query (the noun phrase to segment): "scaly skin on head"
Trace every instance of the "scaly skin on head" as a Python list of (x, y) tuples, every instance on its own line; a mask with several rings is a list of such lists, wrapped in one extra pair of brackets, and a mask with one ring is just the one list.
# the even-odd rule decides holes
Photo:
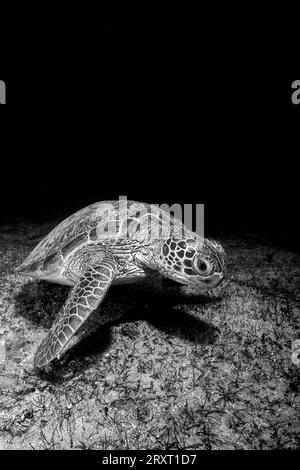
[(183, 284), (189, 285), (198, 286), (204, 289), (210, 289), (215, 287), (221, 282), (224, 277), (225, 271), (225, 253), (221, 245), (213, 240), (203, 239), (198, 237), (192, 238), (178, 237), (176, 234), (167, 239), (154, 242), (148, 253), (150, 253), (151, 259), (148, 258), (148, 264), (159, 271), (162, 275)]

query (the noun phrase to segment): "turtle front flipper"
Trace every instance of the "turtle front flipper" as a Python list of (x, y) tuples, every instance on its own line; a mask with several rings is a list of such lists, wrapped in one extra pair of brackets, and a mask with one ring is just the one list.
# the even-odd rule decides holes
[(35, 367), (40, 368), (45, 366), (61, 354), (64, 348), (73, 336), (87, 319), (94, 310), (99, 306), (112, 283), (117, 273), (117, 266), (115, 260), (111, 257), (107, 255), (100, 261), (94, 262), (96, 263), (86, 269), (73, 289), (61, 313), (49, 332), (37, 349), (34, 360)]

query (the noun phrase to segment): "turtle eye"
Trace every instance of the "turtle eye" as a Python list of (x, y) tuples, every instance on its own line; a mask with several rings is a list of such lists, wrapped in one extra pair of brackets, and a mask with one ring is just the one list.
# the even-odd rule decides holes
[(195, 263), (195, 268), (200, 274), (205, 275), (209, 274), (209, 273), (211, 270), (211, 266), (209, 262), (203, 259), (199, 258), (198, 258)]

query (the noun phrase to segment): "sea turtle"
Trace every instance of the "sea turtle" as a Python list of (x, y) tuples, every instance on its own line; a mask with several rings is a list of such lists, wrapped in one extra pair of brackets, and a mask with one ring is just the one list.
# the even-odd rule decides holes
[(111, 285), (138, 281), (154, 273), (182, 284), (199, 286), (208, 289), (218, 286), (224, 276), (224, 266), (225, 254), (221, 245), (215, 241), (204, 238), (189, 230), (176, 218), (157, 206), (131, 201), (120, 204), (120, 200), (98, 202), (82, 209), (64, 220), (45, 237), (18, 268), (16, 272), (38, 279), (73, 286), (69, 296), (61, 312), (36, 352), (34, 363), (37, 368), (43, 367), (61, 355), (62, 351), (73, 336), (89, 316), (101, 303)]

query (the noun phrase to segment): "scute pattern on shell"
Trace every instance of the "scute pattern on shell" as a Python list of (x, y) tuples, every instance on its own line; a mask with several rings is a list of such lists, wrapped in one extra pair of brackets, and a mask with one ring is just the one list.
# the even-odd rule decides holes
[[(149, 232), (144, 230), (142, 222), (151, 221), (152, 226), (156, 227), (160, 234), (159, 238), (164, 238), (165, 234), (169, 232), (169, 226), (170, 214), (162, 210), (157, 206), (133, 201), (125, 201), (126, 213), (122, 211), (118, 213), (119, 205), (119, 201), (103, 201), (89, 205), (73, 214), (58, 225), (42, 240), (21, 265), (23, 267), (40, 264), (47, 258), (60, 251), (63, 256), (67, 256), (72, 251), (88, 241), (93, 242), (99, 242), (107, 245), (127, 248), (144, 244), (146, 239), (149, 243)], [(113, 208), (118, 214), (117, 229), (118, 233), (109, 231), (108, 217), (109, 209)], [(104, 227), (99, 236), (98, 227)], [(108, 230), (105, 232), (105, 225), (108, 225)], [(126, 237), (124, 234), (126, 228)]]

